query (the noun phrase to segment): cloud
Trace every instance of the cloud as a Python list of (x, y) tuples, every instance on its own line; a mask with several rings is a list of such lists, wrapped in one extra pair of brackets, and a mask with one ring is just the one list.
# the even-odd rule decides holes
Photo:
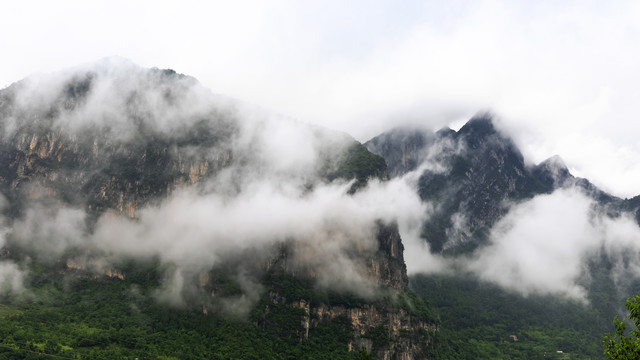
[(86, 229), (85, 223), (86, 215), (83, 209), (65, 207), (61, 204), (50, 204), (46, 205), (37, 203), (25, 210), (24, 216), (14, 222), (9, 232), (11, 240), (23, 247), (35, 249), (40, 259), (48, 261), (55, 261), (70, 248), (87, 246), (84, 241)]
[(209, 187), (189, 186), (173, 191), (166, 199), (137, 210), (135, 220), (107, 211), (90, 227), (85, 211), (56, 202), (46, 203), (40, 199), (30, 204), (8, 230), (12, 245), (26, 249), (38, 259), (49, 261), (72, 254), (70, 260), (85, 270), (103, 273), (123, 258), (132, 258), (140, 261), (158, 259), (165, 272), (165, 279), (155, 296), (160, 301), (180, 307), (194, 299), (202, 299), (203, 289), (197, 286), (198, 275), (216, 266), (231, 267), (231, 273), (243, 283), (242, 294), (218, 300), (208, 306), (215, 308), (236, 307), (245, 310), (247, 303), (254, 303), (262, 288), (257, 279), (262, 271), (279, 256), (278, 251), (283, 246), (287, 246), (288, 257), (284, 268), (295, 274), (313, 274), (317, 286), (356, 294), (370, 298), (377, 294), (377, 279), (371, 278), (364, 260), (378, 250), (376, 222), (380, 220), (388, 224), (397, 222), (405, 245), (405, 255), (420, 261), (419, 269), (438, 267), (437, 259), (429, 254), (419, 236), (422, 217), (428, 211), (412, 187), (402, 178), (386, 182), (374, 180), (353, 195), (348, 194), (351, 182), (318, 183), (311, 190), (295, 180), (282, 183), (280, 177), (257, 176), (239, 183), (240, 191), (228, 193), (225, 186), (214, 185), (229, 178), (212, 178)]
[(462, 260), (465, 267), (476, 274), (480, 279), (493, 282), (506, 288), (514, 290), (524, 295), (541, 294), (557, 295), (585, 301), (586, 295), (584, 280), (588, 278), (585, 261), (603, 251), (619, 266), (623, 266), (621, 254), (630, 253), (630, 261), (626, 262), (626, 269), (637, 275), (640, 264), (640, 257), (636, 255), (640, 250), (640, 229), (637, 224), (627, 217), (611, 218), (597, 211), (594, 202), (576, 189), (562, 189), (548, 195), (540, 195), (530, 200), (512, 207), (508, 214), (495, 225), (491, 232), (491, 243), (475, 252), (469, 259)]
[[(202, 194), (191, 188), (177, 191), (159, 205), (140, 209), (137, 219), (129, 219), (108, 213), (99, 219), (90, 238), (92, 245), (110, 254), (125, 254), (137, 257), (159, 257), (164, 262), (200, 268), (210, 267), (228, 257), (256, 247), (265, 248), (292, 240), (296, 243), (293, 253), (294, 259), (304, 267), (309, 267), (325, 281), (338, 281), (351, 277), (361, 281), (361, 272), (350, 253), (356, 249), (376, 252), (375, 221), (379, 219), (389, 222), (398, 221), (403, 237), (417, 239), (423, 206), (413, 190), (400, 181), (383, 182), (371, 181), (370, 185), (353, 195), (347, 195), (350, 183), (320, 185), (311, 190), (256, 180), (231, 197), (216, 193)], [(266, 251), (265, 256), (273, 255)]]
[[(393, 223), (401, 211), (403, 217), (410, 216), (408, 205), (415, 206), (418, 196), (407, 188), (372, 180), (369, 186), (352, 195), (348, 193), (352, 183), (339, 180), (329, 183), (324, 174), (341, 161), (347, 148), (357, 143), (348, 135), (304, 124), (214, 95), (193, 79), (157, 69), (147, 70), (122, 59), (109, 58), (94, 64), (51, 75), (35, 76), (11, 88), (8, 101), (3, 109), (14, 122), (5, 128), (5, 141), (29, 155), (48, 158), (59, 155), (71, 164), (24, 185), (20, 216), (9, 227), (8, 240), (41, 260), (54, 260), (72, 253), (70, 262), (85, 270), (103, 272), (121, 258), (158, 259), (166, 273), (166, 280), (157, 298), (177, 306), (199, 294), (194, 282), (197, 274), (247, 254), (245, 263), (266, 265), (276, 257), (278, 246), (291, 245), (287, 265), (292, 272), (313, 274), (320, 286), (372, 296), (377, 292), (377, 279), (370, 279), (364, 259), (378, 251), (377, 222)], [(188, 174), (188, 180), (167, 184), (167, 196), (138, 203), (134, 218), (124, 217), (113, 209), (102, 214), (90, 213), (80, 194), (70, 203), (58, 198), (57, 185), (83, 186), (96, 180), (99, 188), (94, 195), (116, 207), (119, 199), (121, 213), (127, 205), (127, 194), (116, 180), (101, 180), (100, 176), (144, 149), (148, 142), (158, 141), (163, 147), (170, 138), (166, 153), (170, 160), (166, 167)], [(255, 282), (256, 271), (248, 271), (243, 278), (246, 285)], [(248, 294), (239, 302), (255, 299), (255, 287), (247, 287)], [(393, 198), (391, 206), (381, 198)], [(408, 204), (395, 196), (411, 199)]]
[[(380, 207), (384, 211), (378, 215), (383, 219), (396, 219), (404, 248), (404, 257), (407, 268), (408, 275), (419, 273), (430, 273), (442, 271), (450, 265), (442, 256), (431, 253), (428, 244), (421, 236), (424, 222), (434, 213), (434, 204), (422, 201), (418, 194), (418, 180), (423, 171), (428, 167), (436, 171), (443, 171), (442, 164), (436, 161), (434, 154), (426, 154), (426, 159), (417, 169), (383, 183), (374, 182), (360, 194), (355, 195), (363, 197), (367, 200), (366, 204), (372, 208)], [(452, 145), (448, 141), (446, 145)]]
[(600, 218), (599, 229), (604, 238), (603, 249), (604, 253), (608, 256), (613, 265), (612, 277), (617, 285), (622, 287), (627, 286), (635, 279), (640, 278), (640, 229), (634, 219), (627, 215), (624, 215), (616, 219), (606, 218)]
[[(194, 284), (196, 274), (227, 263), (231, 259), (263, 269), (278, 256), (277, 247), (287, 245), (289, 254), (285, 268), (294, 273), (313, 275), (319, 287), (354, 293), (368, 298), (377, 294), (377, 280), (369, 277), (364, 259), (378, 250), (375, 221), (399, 222), (402, 235), (417, 244), (420, 213), (413, 210), (422, 207), (416, 194), (409, 188), (398, 182), (383, 183), (373, 180), (370, 186), (353, 195), (347, 195), (350, 183), (319, 185), (310, 192), (301, 188), (257, 180), (247, 185), (237, 194), (200, 193), (194, 188), (186, 188), (175, 192), (163, 202), (138, 210), (138, 219), (130, 219), (110, 213), (100, 216), (92, 233), (75, 232), (76, 238), (71, 242), (64, 229), (77, 225), (72, 217), (60, 215), (75, 211), (62, 211), (48, 219), (37, 217), (37, 222), (45, 224), (25, 236), (40, 232), (45, 227), (50, 230), (47, 237), (31, 236), (29, 242), (24, 241), (22, 245), (37, 249), (52, 248), (51, 254), (61, 254), (64, 245), (89, 249), (108, 262), (124, 257), (139, 259), (157, 259), (169, 269), (156, 298), (179, 307), (201, 292)], [(244, 303), (256, 299), (258, 271), (243, 272), (237, 273), (247, 285), (238, 299), (230, 298), (217, 305), (223, 307), (235, 302)], [(30, 215), (20, 222), (20, 231), (36, 219)]]
[(143, 131), (170, 134), (192, 128), (196, 122), (208, 119), (212, 122), (219, 120), (229, 120), (234, 118), (234, 101), (214, 94), (193, 78), (155, 69), (146, 69), (119, 57), (110, 57), (91, 64), (78, 66), (51, 74), (31, 76), (7, 89), (9, 100), (5, 105), (4, 138), (9, 139), (19, 128), (44, 127), (73, 136), (85, 135), (88, 130), (97, 130), (111, 141), (128, 142)]
[[(195, 80), (154, 70), (148, 71), (120, 59), (107, 59), (95, 65), (73, 69), (60, 74), (32, 78), (12, 88), (14, 101), (8, 109), (20, 123), (6, 128), (7, 141), (16, 141), (27, 151), (51, 150), (55, 144), (73, 141), (73, 157), (94, 157), (90, 168), (74, 168), (74, 178), (85, 179), (111, 165), (100, 156), (131, 155), (132, 149), (157, 136), (194, 136), (192, 130), (212, 129), (214, 138), (221, 137), (222, 141), (169, 148), (169, 155), (180, 167), (207, 164), (208, 175), (197, 184), (171, 187), (166, 198), (156, 199), (137, 209), (135, 218), (127, 218), (109, 210), (95, 219), (85, 212), (83, 203), (68, 204), (56, 198), (56, 192), (38, 191), (39, 196), (25, 196), (21, 203), (26, 206), (9, 229), (9, 240), (42, 260), (54, 260), (74, 250), (71, 262), (84, 270), (102, 273), (121, 258), (158, 259), (167, 274), (156, 298), (179, 307), (203, 292), (194, 283), (197, 274), (245, 255), (244, 263), (266, 265), (276, 257), (278, 246), (290, 245), (286, 268), (294, 273), (313, 274), (318, 286), (352, 292), (369, 297), (376, 295), (378, 281), (369, 277), (364, 259), (378, 251), (377, 221), (392, 223), (400, 217), (401, 228), (406, 223), (415, 232), (416, 217), (411, 210), (420, 204), (414, 191), (397, 183), (383, 183), (372, 179), (369, 186), (352, 195), (347, 194), (352, 184), (344, 181), (327, 182), (321, 174), (340, 161), (347, 147), (357, 143), (348, 135), (310, 126), (279, 116), (270, 115), (261, 109), (223, 100), (205, 90)], [(241, 297), (217, 303), (222, 307), (255, 301), (260, 288), (256, 284), (257, 272), (239, 268), (236, 275), (246, 286)], [(45, 146), (31, 134), (33, 126), (57, 138), (47, 138)], [(111, 182), (101, 188), (103, 198), (119, 195)], [(57, 185), (44, 183), (28, 185), (26, 190)], [(46, 179), (56, 179), (60, 174), (53, 174)], [(33, 195), (34, 191), (24, 191), (24, 195)]]
[(7, 294), (18, 295), (23, 294), (26, 290), (24, 286), (24, 282), (26, 275), (26, 273), (18, 267), (18, 265), (13, 262), (9, 261), (0, 261), (0, 294)]

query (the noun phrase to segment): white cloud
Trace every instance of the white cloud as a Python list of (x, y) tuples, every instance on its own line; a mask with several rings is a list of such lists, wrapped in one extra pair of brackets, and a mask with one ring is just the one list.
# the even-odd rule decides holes
[(491, 235), (493, 243), (489, 246), (480, 250), (470, 266), (482, 279), (494, 281), (503, 286), (517, 289), (525, 294), (536, 292), (560, 293), (579, 298), (584, 296), (584, 290), (575, 284), (582, 272), (583, 257), (587, 249), (593, 249), (598, 243), (598, 234), (594, 232), (589, 220), (590, 200), (576, 192), (570, 191), (558, 191), (551, 195), (542, 195), (512, 209), (494, 228)]
[[(357, 284), (371, 292), (374, 286), (363, 278), (367, 276), (363, 259), (377, 251), (376, 221), (394, 221), (399, 211), (410, 216), (408, 205), (420, 205), (414, 190), (372, 180), (370, 186), (351, 196), (348, 191), (352, 184), (337, 180), (328, 185), (322, 174), (324, 165), (337, 166), (347, 147), (356, 143), (350, 136), (271, 115), (250, 106), (230, 106), (188, 78), (166, 77), (159, 72), (144, 70), (120, 59), (108, 59), (93, 67), (30, 79), (16, 89), (16, 100), (10, 110), (25, 128), (42, 119), (31, 106), (35, 101), (44, 113), (57, 105), (60, 115), (46, 119), (55, 136), (73, 138), (84, 128), (99, 129), (99, 135), (91, 151), (109, 157), (115, 150), (105, 145), (105, 152), (97, 148), (104, 143), (118, 143), (117, 151), (128, 151), (146, 138), (144, 128), (179, 136), (182, 130), (206, 118), (217, 135), (231, 134), (220, 142), (174, 146), (169, 151), (177, 167), (207, 169), (210, 176), (193, 186), (175, 183), (166, 198), (153, 201), (136, 210), (136, 219), (130, 219), (110, 210), (94, 220), (82, 210), (51, 198), (25, 197), (20, 217), (13, 222), (8, 238), (16, 245), (29, 250), (39, 258), (58, 258), (71, 249), (87, 250), (88, 256), (79, 256), (78, 263), (90, 263), (99, 272), (113, 257), (156, 258), (175, 271), (167, 277), (166, 295), (175, 301), (176, 290), (190, 285), (186, 278), (228, 259), (252, 251), (259, 253), (248, 262), (265, 265), (275, 257), (278, 245), (294, 242), (287, 262), (307, 269), (323, 284), (330, 284), (354, 291)], [(93, 74), (90, 90), (70, 106), (60, 106), (60, 94), (71, 77), (84, 75), (87, 69)], [(117, 186), (104, 185), (102, 196), (108, 200), (123, 199)], [(409, 202), (398, 200), (395, 195), (409, 198)], [(22, 116), (23, 111), (31, 112), (36, 116)], [(171, 84), (171, 96), (167, 96), (167, 84)], [(75, 154), (82, 157), (84, 153), (79, 147)], [(80, 171), (78, 177), (94, 175)], [(12, 139), (14, 133), (5, 132), (5, 136)], [(365, 256), (352, 256), (359, 251)], [(34, 183), (32, 190), (41, 190)], [(94, 165), (102, 166), (98, 159)]]
[(18, 295), (25, 292), (24, 281), (26, 274), (18, 266), (18, 265), (10, 261), (0, 261), (0, 294), (9, 293)]
[[(526, 295), (533, 294), (544, 294), (559, 295), (585, 301), (586, 291), (583, 282), (589, 278), (585, 267), (587, 258), (604, 250), (618, 267), (614, 277), (630, 271), (636, 276), (640, 274), (640, 229), (634, 221), (624, 216), (616, 219), (612, 219), (596, 212), (593, 201), (576, 190), (558, 190), (551, 194), (538, 196), (531, 200), (514, 206), (506, 216), (495, 225), (491, 233), (491, 244), (480, 249), (469, 259), (465, 260), (465, 267), (477, 274), (480, 279), (493, 282)], [(623, 255), (627, 256), (627, 262), (622, 261)]]

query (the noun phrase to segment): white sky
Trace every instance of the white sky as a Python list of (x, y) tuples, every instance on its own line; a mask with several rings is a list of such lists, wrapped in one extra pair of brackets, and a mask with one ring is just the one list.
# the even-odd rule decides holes
[(55, 71), (117, 54), (145, 67), (170, 68), (195, 77), (212, 90), (305, 121), (348, 132), (363, 142), (398, 123), (420, 123), (434, 128), (457, 123), (481, 110), (493, 110), (533, 163), (555, 154), (560, 154), (576, 176), (585, 176), (604, 189), (623, 198), (640, 194), (640, 30), (640, 1), (394, 1), (390, 0), (262, 1), (101, 1), (20, 1), (4, 1), (0, 15), (0, 88), (34, 73)]

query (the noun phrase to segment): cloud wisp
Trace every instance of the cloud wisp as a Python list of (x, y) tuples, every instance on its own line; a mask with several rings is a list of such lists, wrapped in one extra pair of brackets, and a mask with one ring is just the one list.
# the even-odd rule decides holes
[(640, 267), (640, 229), (635, 221), (625, 214), (613, 219), (596, 206), (593, 200), (577, 189), (558, 189), (553, 194), (539, 195), (532, 199), (512, 206), (508, 214), (493, 227), (490, 237), (491, 243), (475, 252), (470, 257), (458, 260), (464, 268), (477, 275), (479, 279), (492, 282), (526, 296), (532, 294), (561, 296), (586, 302), (589, 279), (588, 261), (595, 256), (604, 255), (616, 266), (611, 275), (620, 284), (624, 278), (623, 274), (638, 276)]

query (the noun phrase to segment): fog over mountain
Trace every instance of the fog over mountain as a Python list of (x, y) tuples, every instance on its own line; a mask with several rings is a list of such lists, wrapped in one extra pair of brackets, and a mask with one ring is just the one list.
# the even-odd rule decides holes
[[(306, 124), (212, 92), (192, 77), (169, 70), (143, 68), (122, 58), (108, 58), (53, 74), (28, 77), (0, 91), (0, 212), (0, 296), (15, 303), (44, 302), (48, 295), (39, 288), (44, 269), (70, 282), (82, 279), (121, 281), (138, 297), (169, 308), (238, 319), (260, 316), (256, 327), (281, 326), (277, 313), (269, 318), (272, 306), (300, 311), (302, 329), (292, 329), (303, 342), (327, 320), (353, 335), (339, 345), (348, 353), (361, 347), (377, 356), (429, 357), (438, 344), (430, 334), (438, 333), (439, 319), (409, 288), (410, 275), (413, 288), (423, 289), (441, 276), (449, 280), (491, 285), (520, 299), (534, 298), (568, 307), (577, 313), (592, 308), (607, 314), (620, 310), (611, 303), (628, 294), (640, 279), (640, 197), (624, 199), (608, 194), (586, 179), (574, 176), (559, 154), (537, 164), (526, 158), (502, 120), (490, 112), (478, 113), (457, 130), (410, 126), (391, 129), (362, 144), (347, 134)], [(389, 340), (376, 343), (370, 339), (375, 329), (385, 329)], [(141, 270), (145, 286), (145, 296), (137, 288)]]
[[(26, 163), (18, 165), (17, 174), (5, 173), (4, 182), (14, 214), (5, 219), (5, 243), (27, 249), (39, 258), (54, 260), (71, 250), (87, 254), (96, 267), (103, 269), (118, 257), (155, 258), (174, 267), (168, 280), (178, 286), (181, 274), (196, 273), (230, 257), (251, 252), (258, 262), (266, 263), (275, 250), (272, 245), (289, 239), (299, 241), (295, 253), (301, 263), (313, 268), (322, 284), (336, 287), (345, 286), (371, 295), (375, 290), (362, 277), (363, 270), (347, 254), (354, 247), (376, 250), (375, 221), (395, 222), (400, 208), (420, 205), (406, 188), (372, 179), (368, 185), (352, 196), (347, 193), (354, 184), (333, 174), (348, 149), (358, 144), (347, 135), (281, 118), (212, 93), (192, 78), (159, 69), (146, 70), (121, 59), (109, 58), (91, 66), (71, 69), (62, 73), (25, 79), (2, 91), (1, 102), (4, 153), (11, 152), (12, 143), (26, 148)], [(108, 177), (118, 163), (139, 152), (142, 157), (133, 166), (156, 165), (158, 173), (130, 182)], [(123, 190), (118, 207), (127, 217), (100, 210), (100, 202), (80, 196), (75, 186), (81, 186), (81, 193), (99, 185), (103, 196), (114, 186)], [(14, 275), (6, 277), (5, 286), (17, 291), (21, 289), (16, 263), (4, 262), (3, 271)], [(386, 193), (409, 197), (408, 202), (385, 204), (378, 201)], [(50, 157), (57, 158), (56, 171), (40, 168)], [(127, 188), (139, 189), (127, 200)], [(177, 181), (162, 178), (182, 174)], [(73, 261), (82, 262), (83, 254)], [(36, 177), (40, 171), (45, 178)]]
[(196, 357), (253, 358), (363, 358), (400, 359), (537, 358), (562, 351), (570, 358), (599, 358), (601, 341), (615, 315), (625, 317), (624, 301), (640, 288), (640, 162), (639, 121), (640, 3), (626, 0), (607, 2), (535, 2), (519, 0), (430, 1), (244, 0), (239, 2), (30, 0), (6, 3), (0, 13), (0, 254), (0, 356), (18, 357), (33, 353), (73, 358), (183, 358)]
[(421, 195), (423, 205), (430, 211), (424, 214), (421, 235), (430, 247), (406, 237), (408, 273), (465, 271), (475, 274), (479, 279), (495, 283), (524, 295), (557, 295), (585, 301), (590, 282), (587, 264), (592, 259), (605, 256), (615, 269), (610, 275), (617, 280), (624, 278), (637, 278), (640, 237), (640, 209), (636, 198), (623, 200), (604, 193), (585, 179), (574, 178), (559, 157), (555, 156), (537, 165), (528, 163), (505, 130), (498, 127), (501, 123), (489, 114), (479, 114), (457, 132), (446, 128), (436, 132), (413, 128), (397, 128), (367, 142), (368, 148), (388, 160), (390, 173), (410, 186)]
[[(53, 273), (68, 283), (87, 280), (120, 282), (138, 297), (172, 309), (244, 320), (258, 316), (255, 332), (270, 326), (304, 340), (323, 326), (335, 326), (350, 335), (336, 342), (340, 352), (363, 348), (382, 357), (396, 356), (425, 357), (433, 343), (430, 333), (437, 331), (437, 318), (409, 289), (401, 234), (420, 242), (418, 231), (425, 209), (415, 191), (403, 181), (389, 180), (386, 162), (347, 134), (309, 125), (210, 92), (195, 79), (169, 70), (143, 68), (120, 58), (107, 58), (93, 64), (72, 68), (54, 74), (27, 78), (0, 91), (0, 190), (2, 196), (2, 241), (0, 245), (0, 296), (18, 304), (46, 302), (50, 293), (41, 284)], [(373, 344), (370, 333), (394, 323), (384, 335), (394, 340)], [(63, 287), (58, 290), (62, 301), (78, 294)], [(280, 329), (291, 321), (304, 326)], [(292, 313), (284, 317), (273, 311)]]
[[(60, 181), (57, 174), (42, 183), (22, 183), (29, 169), (17, 169), (23, 174), (7, 183), (8, 189), (20, 189), (20, 197), (4, 201), (22, 206), (17, 216), (5, 218), (3, 244), (16, 244), (45, 258), (55, 259), (71, 249), (90, 252), (92, 266), (102, 269), (122, 255), (157, 259), (174, 266), (167, 287), (182, 284), (181, 276), (196, 273), (240, 252), (252, 252), (269, 259), (272, 245), (284, 239), (302, 240), (296, 253), (302, 263), (312, 263), (320, 283), (337, 287), (345, 286), (369, 294), (374, 290), (354, 285), (365, 282), (360, 268), (347, 254), (353, 246), (374, 248), (375, 220), (399, 223), (409, 273), (448, 271), (456, 267), (521, 293), (548, 293), (582, 299), (589, 280), (584, 268), (586, 258), (601, 253), (613, 258), (617, 277), (638, 272), (637, 257), (621, 259), (618, 255), (638, 253), (639, 233), (634, 206), (605, 194), (586, 181), (574, 178), (557, 156), (535, 167), (526, 162), (506, 130), (494, 127), (491, 115), (480, 115), (486, 120), (471, 122), (458, 132), (444, 129), (436, 133), (423, 130), (397, 129), (368, 143), (369, 148), (387, 159), (391, 181), (371, 180), (353, 195), (347, 195), (353, 184), (339, 181), (327, 182), (327, 159), (335, 163), (355, 141), (347, 135), (285, 119), (210, 92), (191, 77), (156, 69), (148, 71), (123, 59), (109, 58), (92, 65), (23, 80), (2, 91), (3, 142), (19, 142), (34, 152), (57, 154), (60, 162), (67, 154), (55, 144), (65, 138), (80, 142), (93, 136), (89, 175), (104, 172), (109, 166), (97, 154), (123, 155), (150, 141), (183, 138), (169, 147), (168, 159), (189, 164), (184, 187), (165, 183), (166, 198), (153, 196), (132, 209), (129, 218), (98, 211), (74, 196), (73, 189), (57, 189), (50, 187)], [(7, 259), (2, 264), (5, 291), (23, 292), (21, 266)], [(75, 170), (64, 170), (65, 181), (86, 187), (91, 183)], [(453, 208), (448, 201), (472, 189), (465, 186), (481, 186)], [(452, 249), (471, 246), (463, 255), (442, 256), (439, 249)], [(187, 144), (190, 137), (208, 134), (214, 137)], [(121, 198), (119, 207), (126, 213), (127, 199)], [(497, 173), (486, 175), (492, 165)], [(49, 137), (45, 144), (38, 136)]]

